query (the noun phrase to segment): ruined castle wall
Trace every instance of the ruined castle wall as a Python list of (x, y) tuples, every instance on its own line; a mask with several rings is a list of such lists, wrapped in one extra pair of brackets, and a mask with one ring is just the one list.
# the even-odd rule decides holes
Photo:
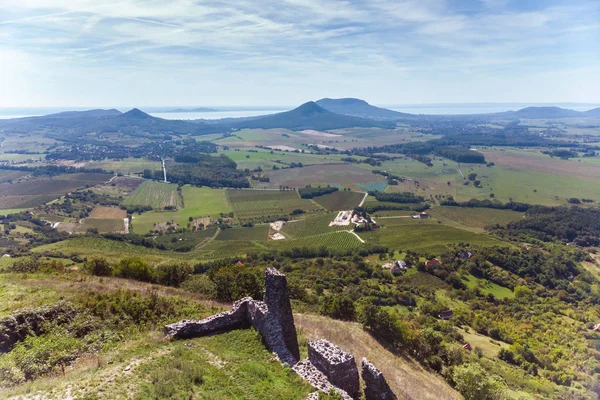
[(371, 363), (366, 358), (362, 358), (362, 365), (361, 374), (365, 385), (364, 392), (366, 400), (397, 400), (397, 398), (392, 391), (382, 373)]
[(361, 394), (360, 389), (359, 375), (354, 356), (341, 350), (339, 347), (326, 340), (309, 341), (308, 348), (309, 361), (320, 371), (325, 375), (332, 384), (347, 392), (353, 399), (359, 399)]

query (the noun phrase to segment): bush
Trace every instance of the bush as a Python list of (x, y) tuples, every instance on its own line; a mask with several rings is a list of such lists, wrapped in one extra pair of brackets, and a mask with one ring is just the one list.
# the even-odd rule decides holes
[(320, 313), (327, 316), (337, 319), (351, 321), (355, 319), (355, 311), (354, 302), (348, 297), (344, 295), (333, 295), (331, 296), (324, 296), (321, 300), (320, 309)]
[(116, 275), (120, 277), (129, 279), (133, 279), (146, 282), (154, 282), (154, 274), (152, 269), (149, 264), (145, 262), (139, 258), (126, 258), (128, 259), (123, 259), (117, 264), (116, 269)]
[(163, 285), (179, 287), (194, 271), (194, 268), (190, 264), (179, 263), (175, 264), (160, 265), (156, 267), (155, 272), (156, 282)]
[(180, 286), (185, 290), (203, 295), (210, 299), (216, 299), (216, 292), (217, 292), (215, 283), (211, 280), (205, 275), (192, 275), (187, 278)]
[(99, 276), (111, 276), (113, 273), (113, 268), (107, 260), (99, 257), (95, 257), (85, 263), (83, 269), (88, 273), (92, 275)]

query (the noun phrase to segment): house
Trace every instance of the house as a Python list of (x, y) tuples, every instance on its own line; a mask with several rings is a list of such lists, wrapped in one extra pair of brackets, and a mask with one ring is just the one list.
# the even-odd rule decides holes
[(453, 315), (453, 310), (447, 310), (440, 312), (441, 313), (437, 316), (441, 319), (444, 320), (449, 320)]
[(235, 264), (237, 267), (241, 267), (245, 265), (240, 261), (239, 261)]
[(435, 258), (434, 259), (426, 261), (425, 264), (426, 267), (436, 267), (441, 265), (441, 263), (439, 259)]
[(398, 275), (403, 271), (407, 269), (408, 269), (407, 263), (401, 260), (396, 260), (398, 261), (395, 261), (390, 271), (394, 275)]
[(467, 259), (473, 256), (473, 252), (469, 251), (464, 251), (460, 253), (460, 257), (464, 259)]
[(426, 219), (430, 218), (430, 215), (424, 212), (421, 213), (412, 217), (415, 219)]
[(594, 331), (596, 331), (600, 332), (600, 323), (599, 323), (595, 325), (594, 326), (592, 329)]
[(464, 343), (466, 344), (462, 346), (462, 349), (466, 350), (470, 352), (472, 351), (472, 346), (468, 343)]

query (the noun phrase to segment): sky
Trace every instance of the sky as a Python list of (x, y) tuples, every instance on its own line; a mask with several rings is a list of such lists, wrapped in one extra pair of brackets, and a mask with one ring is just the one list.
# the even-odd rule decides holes
[(358, 97), (379, 105), (438, 103), (519, 102), (559, 103), (570, 102), (600, 103), (600, 0), (230, 0), (226, 1), (158, 0), (0, 0), (0, 107), (217, 106), (293, 105), (325, 97)]

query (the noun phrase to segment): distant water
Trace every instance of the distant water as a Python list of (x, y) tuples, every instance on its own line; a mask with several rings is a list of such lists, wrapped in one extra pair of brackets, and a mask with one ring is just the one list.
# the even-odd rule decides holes
[[(554, 106), (582, 111), (600, 107), (600, 104), (568, 103), (547, 104), (539, 103), (485, 103), (481, 104), (474, 103), (470, 104), (425, 104), (385, 105), (379, 106), (401, 112), (415, 114), (447, 115), (466, 114), (483, 114), (516, 110), (532, 106)], [(273, 114), (294, 108), (291, 106), (286, 109), (278, 108), (258, 107), (254, 109), (250, 107), (223, 107), (222, 111), (196, 112), (163, 112), (170, 107), (157, 108), (153, 107), (140, 107), (140, 109), (154, 116), (166, 119), (177, 119), (181, 120), (235, 118)], [(44, 115), (66, 111), (85, 111), (93, 108), (72, 107), (68, 108), (52, 107), (42, 108), (0, 108), (0, 119), (19, 118)], [(124, 112), (131, 108), (116, 107)], [(96, 107), (106, 109), (115, 107)], [(174, 109), (179, 107), (171, 107)]]
[(165, 119), (185, 120), (206, 119), (211, 120), (215, 119), (248, 117), (271, 114), (278, 113), (287, 110), (283, 110), (244, 110), (230, 111), (232, 110), (213, 112), (173, 112), (175, 113), (167, 112), (148, 112), (149, 115)]

